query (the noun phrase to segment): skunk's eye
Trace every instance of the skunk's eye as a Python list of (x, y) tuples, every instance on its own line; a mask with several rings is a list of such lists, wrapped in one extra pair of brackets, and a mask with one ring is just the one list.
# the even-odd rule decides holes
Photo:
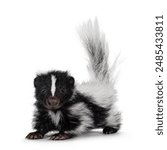
[(62, 88), (63, 89), (59, 89), (60, 93), (63, 93), (61, 94), (66, 93), (66, 89)]
[(44, 86), (41, 90), (42, 95), (43, 94), (47, 94), (47, 90)]

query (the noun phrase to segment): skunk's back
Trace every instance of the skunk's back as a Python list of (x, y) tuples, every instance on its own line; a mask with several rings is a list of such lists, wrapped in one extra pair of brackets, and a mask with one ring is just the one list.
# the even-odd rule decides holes
[(84, 94), (85, 95), (92, 97), (92, 101), (98, 105), (105, 108), (110, 108), (113, 103), (114, 105), (114, 103), (117, 99), (117, 93), (113, 86), (111, 85), (113, 84), (108, 84), (99, 82), (95, 82), (91, 81), (93, 82), (89, 82), (83, 83), (81, 84), (76, 86), (76, 88), (79, 92)]

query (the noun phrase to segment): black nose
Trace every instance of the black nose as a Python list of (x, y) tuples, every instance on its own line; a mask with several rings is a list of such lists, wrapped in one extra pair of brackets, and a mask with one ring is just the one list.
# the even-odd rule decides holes
[(58, 106), (59, 105), (59, 101), (57, 97), (50, 97), (47, 101), (47, 105), (50, 106)]

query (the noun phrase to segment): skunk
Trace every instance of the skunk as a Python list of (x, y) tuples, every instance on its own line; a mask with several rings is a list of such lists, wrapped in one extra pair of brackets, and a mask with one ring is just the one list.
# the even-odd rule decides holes
[(88, 68), (91, 77), (90, 81), (80, 84), (76, 84), (74, 78), (68, 72), (58, 71), (52, 71), (45, 73), (39, 74), (34, 80), (35, 93), (36, 103), (35, 101), (36, 110), (34, 114), (33, 127), (36, 131), (30, 133), (25, 137), (28, 139), (40, 139), (44, 138), (44, 135), (50, 131), (58, 130), (58, 133), (51, 135), (50, 138), (52, 140), (64, 140), (87, 132), (91, 130), (91, 129), (102, 128), (104, 134), (108, 134), (115, 133), (120, 129), (121, 121), (121, 113), (117, 110), (115, 106), (115, 102), (117, 99), (117, 92), (115, 88), (115, 81), (114, 74), (116, 66), (117, 58), (111, 67), (109, 67), (108, 60), (108, 45), (105, 40), (105, 36), (100, 31), (97, 20), (95, 20), (93, 24), (89, 19), (88, 23), (84, 23), (80, 28), (79, 33), (81, 40), (86, 50), (89, 57), (89, 61)]

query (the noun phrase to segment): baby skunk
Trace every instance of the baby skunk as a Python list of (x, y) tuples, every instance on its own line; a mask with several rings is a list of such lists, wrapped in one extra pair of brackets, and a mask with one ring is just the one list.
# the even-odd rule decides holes
[(42, 139), (46, 133), (50, 131), (56, 130), (59, 132), (50, 137), (51, 140), (61, 140), (68, 139), (74, 136), (87, 132), (92, 129), (99, 128), (103, 128), (103, 133), (106, 134), (116, 133), (120, 127), (121, 122), (120, 112), (117, 111), (114, 105), (117, 98), (117, 92), (114, 87), (114, 83), (113, 74), (116, 67), (116, 59), (111, 68), (109, 68), (108, 61), (108, 46), (105, 40), (104, 34), (100, 33), (97, 21), (96, 19), (94, 23), (89, 20), (87, 24), (83, 24), (79, 30), (79, 34), (89, 57), (89, 62), (88, 69), (90, 73), (92, 78), (90, 81), (77, 85), (74, 79), (68, 72), (58, 71), (53, 71), (46, 73), (37, 75), (37, 76), (34, 80), (36, 103), (35, 102), (36, 110), (33, 121), (35, 132), (32, 132), (27, 135), (26, 138), (31, 139)]

